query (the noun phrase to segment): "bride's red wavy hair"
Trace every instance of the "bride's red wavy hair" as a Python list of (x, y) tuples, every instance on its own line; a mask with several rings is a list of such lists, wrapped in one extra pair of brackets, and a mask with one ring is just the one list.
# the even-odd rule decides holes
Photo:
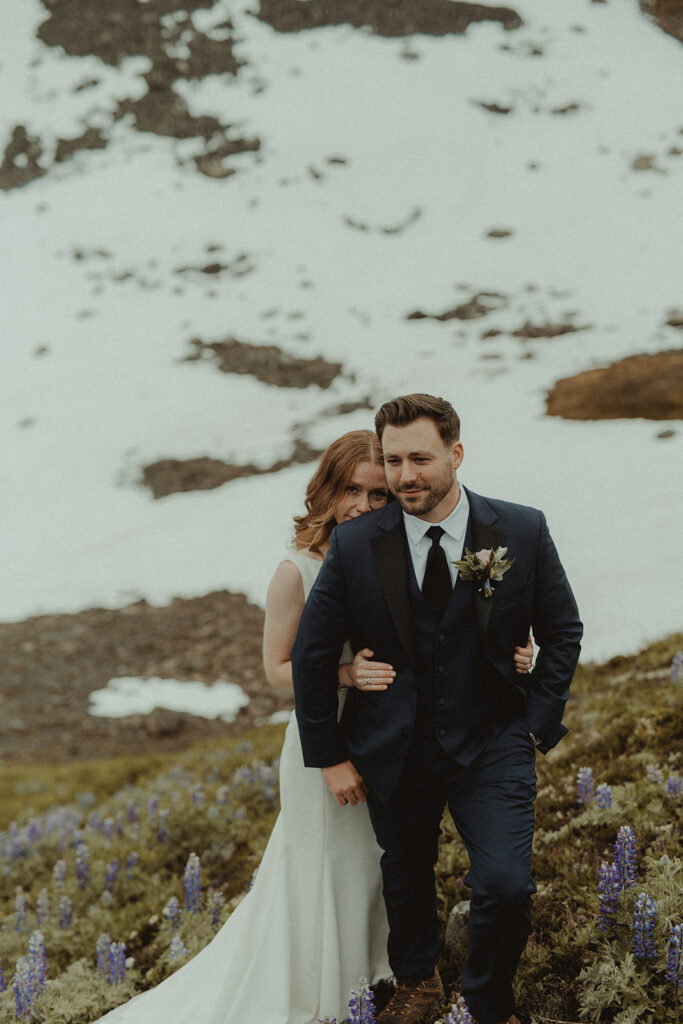
[(382, 449), (377, 435), (369, 430), (357, 430), (346, 433), (332, 442), (322, 455), (318, 468), (308, 484), (305, 501), (306, 514), (294, 517), (294, 541), (297, 549), (307, 548), (320, 554), (320, 547), (328, 541), (335, 523), (334, 514), (338, 500), (352, 477), (357, 465), (363, 461), (383, 466)]

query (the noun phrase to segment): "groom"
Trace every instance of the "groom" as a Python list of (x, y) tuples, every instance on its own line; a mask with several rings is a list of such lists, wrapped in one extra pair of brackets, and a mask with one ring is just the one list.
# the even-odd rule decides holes
[[(398, 986), (379, 1024), (414, 1024), (445, 997), (436, 966), (439, 932), (434, 875), (440, 820), (446, 803), (469, 856), (471, 904), (467, 954), (460, 982), (463, 996), (478, 1024), (514, 1024), (512, 981), (530, 930), (529, 904), (534, 885), (530, 870), (535, 790), (535, 748), (547, 753), (567, 731), (560, 721), (579, 654), (582, 629), (575, 601), (541, 511), (480, 496), (461, 487), (456, 476), (463, 458), (458, 416), (448, 401), (418, 393), (394, 399), (381, 407), (374, 421), (383, 447), (387, 483), (398, 501), (338, 527), (303, 614), (292, 655), (297, 716), (306, 766), (322, 768), (326, 783), (340, 804), (366, 801), (382, 855), (384, 893), (390, 929), (389, 958)], [(337, 664), (346, 638), (355, 651), (367, 647), (397, 671), (394, 683), (385, 690), (349, 690), (341, 721), (337, 723)], [(524, 645), (531, 627), (540, 649), (534, 671), (521, 683), (513, 664), (514, 647)], [(487, 573), (499, 547), (508, 549), (497, 557), (511, 563), (486, 597)], [(456, 570), (467, 549), (478, 554), (474, 578)]]

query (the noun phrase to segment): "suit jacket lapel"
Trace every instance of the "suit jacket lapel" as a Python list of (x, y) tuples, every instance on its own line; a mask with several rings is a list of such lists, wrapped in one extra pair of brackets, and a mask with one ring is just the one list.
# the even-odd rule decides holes
[[(481, 497), (468, 490), (467, 492), (470, 503), (470, 522), (474, 551), (491, 548), (495, 549), (500, 546), (506, 546), (506, 535), (492, 525), (498, 517), (488, 503)], [(487, 631), (495, 599), (495, 589), (492, 598), (483, 598), (476, 594), (475, 605), (475, 616), (482, 638)]]
[(415, 661), (414, 631), (410, 601), (408, 555), (405, 534), (400, 507), (396, 501), (387, 508), (387, 513), (379, 523), (381, 531), (371, 540), (376, 570), (386, 599), (393, 622), (405, 651), (410, 660)]

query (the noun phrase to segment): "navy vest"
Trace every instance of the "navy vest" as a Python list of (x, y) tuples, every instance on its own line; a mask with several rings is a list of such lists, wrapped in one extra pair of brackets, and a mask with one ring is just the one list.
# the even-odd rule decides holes
[[(461, 580), (457, 581), (446, 609), (440, 621), (425, 601), (417, 584), (411, 558), (408, 552), (411, 604), (415, 639), (417, 707), (410, 753), (420, 758), (441, 759), (449, 757), (464, 765), (468, 765), (498, 730), (487, 699), (488, 689), (481, 685), (483, 651), (475, 614), (475, 601), (480, 600), (472, 583)], [(469, 535), (466, 544), (471, 547)]]

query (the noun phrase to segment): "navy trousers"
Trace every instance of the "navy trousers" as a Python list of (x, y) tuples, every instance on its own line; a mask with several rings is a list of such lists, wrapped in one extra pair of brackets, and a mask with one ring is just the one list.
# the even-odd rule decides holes
[(513, 1011), (512, 982), (530, 931), (530, 897), (536, 889), (530, 872), (536, 786), (535, 749), (524, 723), (518, 720), (499, 733), (467, 768), (449, 758), (430, 735), (416, 735), (396, 791), (386, 803), (369, 794), (368, 807), (382, 855), (383, 886), (390, 931), (388, 954), (395, 976), (419, 980), (433, 975), (438, 953), (439, 930), (434, 873), (442, 813), (446, 803), (469, 856), (470, 868), (465, 881), (472, 891), (467, 953), (460, 988), (472, 1014), (483, 1024), (505, 1021)]

